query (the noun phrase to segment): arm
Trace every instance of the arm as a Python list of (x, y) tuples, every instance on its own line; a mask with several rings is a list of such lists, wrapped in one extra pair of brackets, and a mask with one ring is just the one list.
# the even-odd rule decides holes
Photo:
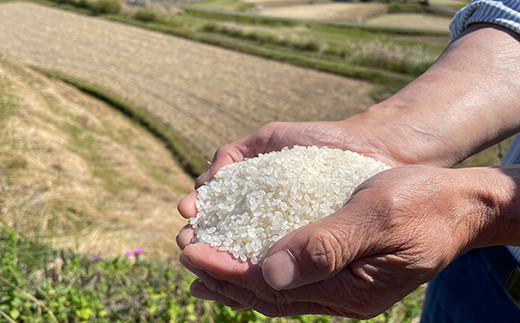
[[(464, 36), (450, 45), (446, 51), (430, 69), (391, 98), (370, 108), (366, 112), (344, 121), (346, 127), (364, 127), (379, 132), (367, 139), (371, 145), (405, 164), (426, 164), (440, 166), (452, 166), (463, 159), (517, 132), (520, 124), (520, 36), (500, 27), (491, 25), (472, 25)], [(404, 144), (408, 149), (401, 149)]]
[(506, 138), (517, 132), (520, 128), (520, 80), (520, 36), (498, 26), (487, 24), (472, 25), (463, 36), (453, 43), (430, 69), (392, 97), (355, 116), (339, 122), (289, 123), (278, 123), (268, 124), (252, 135), (222, 147), (216, 154), (210, 168), (196, 182), (197, 187), (210, 179), (219, 168), (226, 164), (291, 145), (325, 145), (359, 152), (393, 166), (420, 164), (449, 167), (469, 156)]
[[(390, 99), (370, 108), (364, 113), (337, 123), (279, 123), (268, 125), (252, 135), (220, 149), (209, 170), (197, 181), (200, 186), (213, 175), (222, 165), (290, 145), (324, 145), (357, 151), (395, 166), (414, 164), (426, 165), (399, 167), (379, 174), (363, 184), (344, 207), (333, 215), (299, 229), (276, 243), (267, 255), (262, 267), (236, 261), (226, 253), (220, 253), (204, 244), (188, 244), (194, 232), (188, 227), (179, 234), (179, 245), (184, 249), (180, 260), (201, 278), (192, 287), (193, 295), (218, 301), (236, 308), (251, 307), (272, 316), (311, 313), (324, 313), (357, 317), (369, 317), (378, 314), (421, 284), (429, 280), (463, 251), (476, 247), (500, 244), (519, 244), (520, 166), (450, 170), (431, 166), (450, 166), (471, 154), (519, 130), (520, 74), (520, 45), (516, 37), (497, 27), (475, 26), (464, 36), (452, 44), (433, 67)], [(197, 197), (193, 194), (181, 201), (180, 210), (185, 217), (195, 216), (194, 201)]]

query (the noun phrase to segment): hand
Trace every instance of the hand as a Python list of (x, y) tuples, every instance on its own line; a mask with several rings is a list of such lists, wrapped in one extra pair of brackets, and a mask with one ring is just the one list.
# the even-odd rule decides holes
[[(246, 158), (256, 157), (260, 154), (280, 150), (284, 147), (291, 147), (295, 145), (308, 146), (324, 146), (354, 151), (383, 162), (392, 167), (413, 162), (399, 156), (388, 153), (390, 138), (386, 133), (379, 133), (370, 129), (380, 129), (380, 127), (372, 127), (362, 126), (363, 122), (352, 122), (351, 119), (359, 119), (360, 115), (353, 118), (338, 122), (316, 122), (294, 123), (275, 122), (267, 124), (252, 134), (240, 140), (221, 147), (215, 154), (210, 168), (196, 180), (195, 189), (211, 179), (220, 168), (228, 164), (242, 161)], [(180, 201), (178, 208), (181, 215), (186, 218), (190, 218), (196, 216), (196, 190)], [(187, 245), (191, 240), (193, 231), (189, 225), (182, 229), (177, 239), (180, 246)], [(405, 135), (396, 136), (395, 145), (399, 146)], [(383, 140), (379, 137), (387, 137), (385, 146), (380, 144)], [(420, 142), (417, 146), (425, 146)]]
[[(231, 163), (242, 161), (246, 158), (251, 158), (263, 153), (280, 150), (284, 147), (291, 147), (295, 145), (308, 146), (324, 146), (354, 151), (383, 162), (392, 167), (414, 162), (409, 159), (387, 152), (395, 147), (390, 146), (390, 130), (386, 133), (381, 132), (381, 127), (375, 127), (367, 126), (368, 123), (378, 119), (373, 117), (366, 121), (362, 120), (364, 113), (352, 118), (338, 122), (321, 122), (287, 123), (281, 122), (269, 123), (247, 137), (222, 147), (215, 154), (210, 168), (196, 180), (195, 187), (199, 187), (211, 179), (220, 168)], [(198, 194), (194, 191), (180, 201), (178, 208), (181, 215), (186, 218), (194, 217), (197, 211), (195, 204)], [(190, 243), (193, 237), (193, 229), (188, 225), (182, 229), (177, 238), (178, 243), (181, 248)], [(398, 131), (394, 131), (394, 146), (399, 146), (406, 134), (397, 135)], [(424, 146), (424, 144), (417, 141), (417, 146)], [(386, 136), (385, 145), (380, 144)]]
[(194, 296), (218, 301), (235, 309), (251, 308), (270, 316), (281, 316), (312, 313), (338, 315), (359, 318), (367, 318), (377, 315), (438, 273), (458, 255), (475, 244), (488, 210), (495, 208), (481, 201), (493, 201), (488, 198), (476, 198), (475, 189), (480, 181), (474, 170), (453, 170), (421, 166), (408, 166), (388, 170), (373, 177), (360, 186), (346, 205), (336, 213), (299, 229), (281, 239), (270, 249), (261, 267), (236, 260), (231, 255), (201, 243), (186, 245), (180, 240), (184, 250), (181, 256), (181, 262), (199, 277), (190, 290)]

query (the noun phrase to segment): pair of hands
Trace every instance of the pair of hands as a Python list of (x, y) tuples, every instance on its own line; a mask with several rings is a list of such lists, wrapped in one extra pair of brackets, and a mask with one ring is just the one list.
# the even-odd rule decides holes
[[(400, 142), (391, 143), (387, 139), (383, 148), (374, 144), (385, 141), (366, 131), (371, 128), (344, 121), (340, 122), (274, 123), (266, 125), (250, 136), (221, 148), (216, 154), (210, 168), (196, 181), (196, 188), (204, 184), (224, 165), (292, 145), (318, 145), (356, 151), (395, 167), (374, 176), (357, 188), (348, 203), (334, 214), (300, 228), (281, 239), (271, 248), (260, 266), (234, 259), (228, 252), (222, 252), (203, 243), (190, 243), (195, 233), (189, 225), (182, 229), (177, 238), (181, 251), (180, 262), (199, 277), (191, 286), (192, 295), (201, 299), (215, 300), (236, 310), (251, 308), (269, 316), (283, 316), (303, 314), (324, 314), (363, 318), (373, 317), (384, 311), (420, 285), (432, 278), (475, 241), (478, 220), (471, 220), (472, 214), (481, 214), (487, 206), (480, 203), (467, 190), (475, 178), (462, 171), (426, 166), (401, 166), (411, 162), (395, 153)], [(180, 201), (179, 210), (186, 219), (196, 215), (196, 191)]]

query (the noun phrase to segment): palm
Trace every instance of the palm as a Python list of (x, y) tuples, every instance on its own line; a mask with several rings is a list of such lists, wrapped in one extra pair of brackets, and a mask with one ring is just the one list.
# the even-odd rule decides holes
[[(194, 236), (194, 230), (189, 225), (179, 232), (178, 245), (184, 250), (180, 262), (202, 279), (192, 285), (192, 293), (197, 296), (213, 299), (235, 308), (251, 307), (270, 316), (317, 313), (357, 317), (368, 317), (378, 314), (400, 299), (430, 277), (423, 277), (424, 273), (415, 273), (414, 277), (418, 277), (418, 281), (411, 281), (407, 276), (411, 271), (407, 269), (412, 260), (387, 255), (388, 250), (369, 250), (348, 261), (348, 267), (343, 266), (327, 277), (323, 277), (307, 285), (280, 291), (273, 289), (265, 280), (260, 266), (236, 260), (228, 252), (220, 252), (206, 244), (190, 244)], [(196, 186), (204, 185), (223, 165), (239, 161), (288, 146), (300, 145), (307, 146), (312, 145), (333, 147), (359, 152), (394, 166), (403, 164), (386, 156), (377, 149), (369, 145), (359, 129), (352, 129), (330, 122), (315, 122), (311, 123), (277, 123), (269, 124), (250, 136), (223, 147), (216, 153), (210, 169), (197, 180)], [(180, 201), (179, 208), (181, 214), (188, 218), (196, 215), (196, 191)], [(375, 268), (380, 275), (374, 280), (369, 279), (362, 274), (366, 268)], [(349, 247), (358, 250), (365, 248), (360, 244), (356, 246), (349, 238)], [(357, 234), (357, 241), (369, 240)], [(338, 299), (346, 299), (350, 301), (338, 304)]]

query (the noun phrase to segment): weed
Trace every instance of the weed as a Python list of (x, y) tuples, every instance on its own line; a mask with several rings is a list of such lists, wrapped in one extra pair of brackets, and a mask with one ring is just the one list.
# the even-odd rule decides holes
[(136, 19), (140, 21), (147, 22), (160, 22), (160, 20), (159, 16), (156, 11), (150, 9), (144, 8), (146, 9), (140, 9), (135, 12), (134, 17)]
[[(175, 262), (164, 262), (144, 260), (134, 255), (105, 258), (96, 256), (88, 257), (65, 250), (57, 250), (22, 236), (3, 225), (0, 230), (0, 311), (14, 321), (133, 321), (220, 322), (353, 322), (351, 320), (319, 315), (315, 316), (309, 315), (275, 319), (271, 319), (250, 309), (237, 312), (217, 303), (198, 300), (191, 297), (188, 291), (194, 277), (188, 273)], [(410, 320), (419, 316), (424, 290), (419, 289), (382, 315), (380, 321), (389, 321), (395, 318), (399, 321)]]
[(86, 2), (88, 3), (88, 7), (92, 12), (94, 15), (111, 14), (116, 14), (120, 12), (121, 10), (121, 5), (119, 1), (117, 0), (96, 0), (92, 2)]

